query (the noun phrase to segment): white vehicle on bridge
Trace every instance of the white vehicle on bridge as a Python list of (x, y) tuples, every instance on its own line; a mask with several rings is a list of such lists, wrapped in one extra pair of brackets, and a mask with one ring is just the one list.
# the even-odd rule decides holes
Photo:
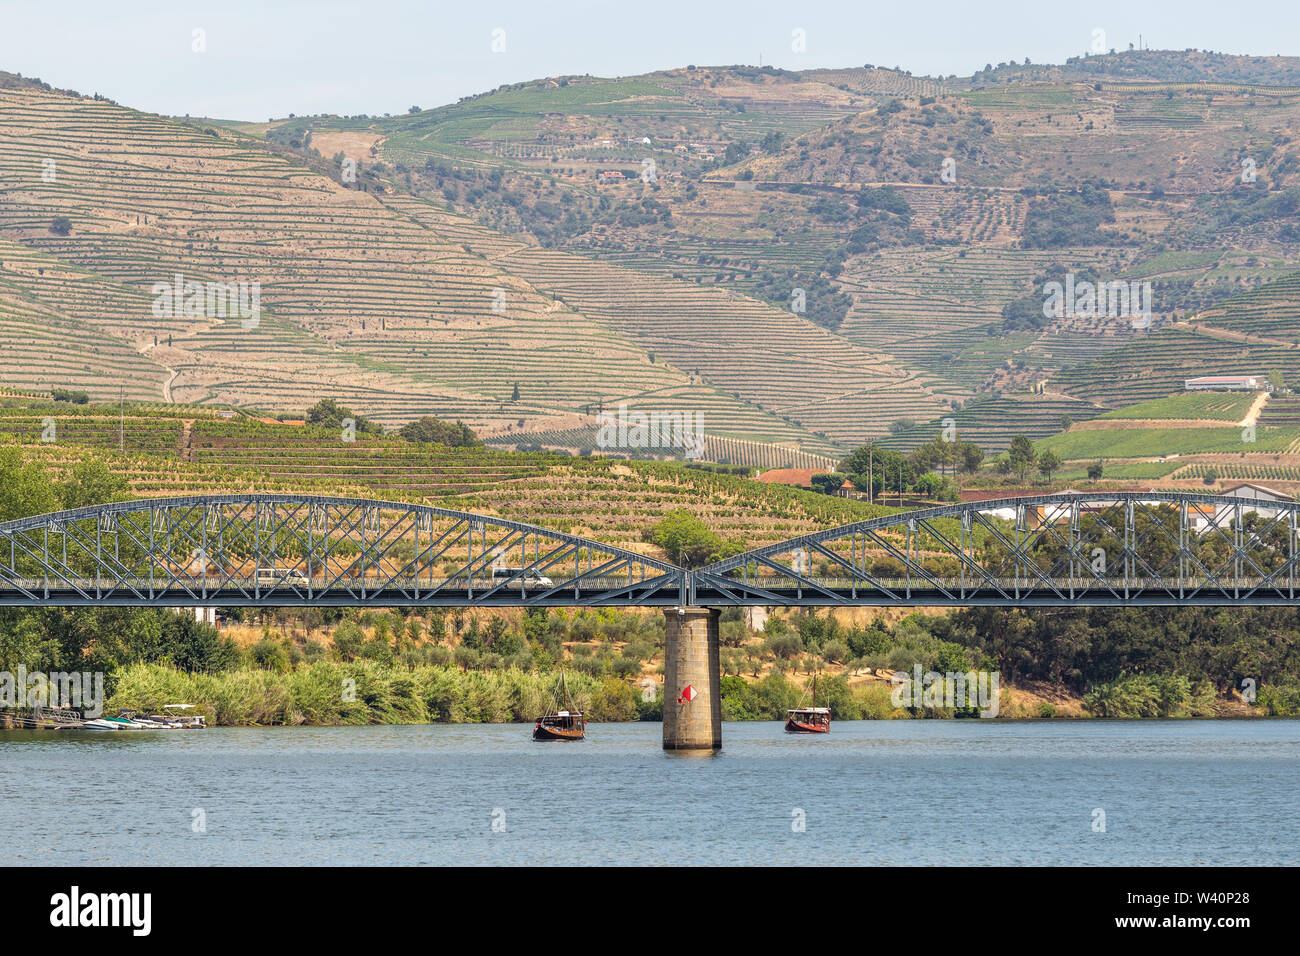
[(296, 568), (286, 568), (265, 567), (256, 569), (254, 581), (257, 586), (273, 586), (285, 585), (293, 587), (305, 587), (310, 584), (309, 580), (303, 572)]
[(522, 569), (502, 568), (494, 568), (492, 574), (495, 584), (522, 577), (524, 588), (537, 587), (554, 587), (552, 579), (534, 570), (523, 571)]

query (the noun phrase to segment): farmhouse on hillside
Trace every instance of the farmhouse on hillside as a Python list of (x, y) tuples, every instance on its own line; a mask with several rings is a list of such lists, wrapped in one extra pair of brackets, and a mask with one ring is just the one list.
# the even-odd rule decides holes
[[(813, 477), (817, 475), (831, 474), (826, 468), (785, 468), (769, 470), (758, 475), (755, 480), (765, 483), (783, 484), (813, 490)], [(835, 494), (840, 497), (853, 497), (858, 490), (850, 480), (846, 479)]]
[(1241, 375), (1239, 376), (1206, 376), (1186, 379), (1184, 387), (1188, 391), (1204, 390), (1257, 391), (1260, 387), (1257, 376)]

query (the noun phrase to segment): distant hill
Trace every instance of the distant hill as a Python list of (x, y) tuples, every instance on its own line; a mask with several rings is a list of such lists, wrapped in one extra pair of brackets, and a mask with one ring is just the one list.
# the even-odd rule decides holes
[(1244, 84), (1271, 87), (1300, 87), (1300, 56), (1249, 56), (1224, 54), (1207, 51), (1126, 50), (1097, 55), (1070, 58), (1064, 65), (1001, 64), (972, 76), (971, 82), (1021, 82), (1107, 79), (1135, 82)]
[[(1300, 270), (1300, 58), (1143, 50), (1077, 58), (1060, 65), (998, 64), (969, 78), (921, 77), (871, 66), (807, 71), (695, 65), (633, 77), (550, 76), (396, 117), (311, 116), (264, 122), (165, 119), (0, 73), (0, 363), (6, 382), (35, 388), (78, 387), (101, 399), (117, 394), (295, 412), (328, 395), (391, 426), (426, 414), (465, 422), (493, 442), (529, 445), (540, 435), (588, 435), (600, 408), (679, 409), (702, 416), (715, 457), (774, 462), (776, 453), (834, 458), (870, 438), (908, 447), (929, 440), (948, 418), (994, 451), (1019, 432), (1045, 438), (1065, 414), (1076, 421), (1170, 391), (1185, 370), (1274, 366), (1298, 387), (1290, 275)], [(260, 321), (156, 315), (157, 287), (179, 273), (200, 282), (259, 281)], [(1150, 283), (1152, 316), (1042, 313), (1046, 286), (1067, 281)]]

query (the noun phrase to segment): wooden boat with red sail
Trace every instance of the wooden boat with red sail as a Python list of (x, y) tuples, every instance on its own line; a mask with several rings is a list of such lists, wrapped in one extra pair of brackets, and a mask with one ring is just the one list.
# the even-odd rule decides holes
[(813, 685), (813, 706), (788, 709), (785, 731), (789, 733), (814, 734), (829, 733), (831, 720), (829, 708), (816, 706), (816, 678), (814, 674)]
[(568, 692), (564, 675), (562, 671), (557, 689), (555, 705), (552, 711), (537, 718), (532, 735), (534, 741), (548, 741), (559, 740), (572, 741), (585, 739), (585, 718), (583, 712), (575, 708)]

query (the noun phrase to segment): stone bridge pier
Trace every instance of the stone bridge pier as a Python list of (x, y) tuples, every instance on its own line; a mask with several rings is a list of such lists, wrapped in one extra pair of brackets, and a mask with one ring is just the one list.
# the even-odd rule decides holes
[(721, 711), (719, 645), (719, 625), (720, 611), (716, 608), (690, 607), (672, 607), (663, 609), (666, 619), (666, 643), (663, 721), (663, 746), (665, 750), (715, 750), (721, 748)]

